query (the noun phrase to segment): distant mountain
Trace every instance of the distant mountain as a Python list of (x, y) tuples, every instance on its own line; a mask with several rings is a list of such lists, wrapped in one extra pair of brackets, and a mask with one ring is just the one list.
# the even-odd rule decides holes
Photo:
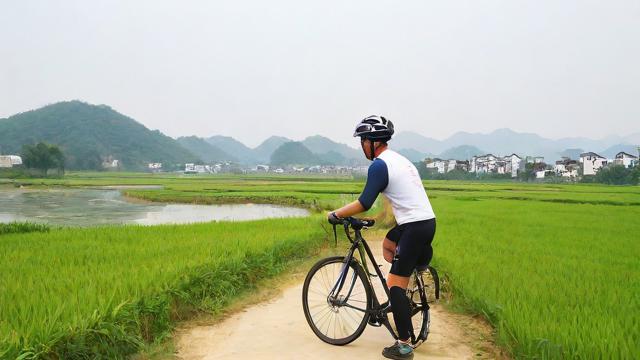
[(208, 143), (213, 145), (220, 149), (226, 153), (234, 156), (240, 162), (248, 164), (254, 164), (258, 162), (254, 154), (253, 150), (231, 137), (218, 135), (207, 138), (206, 140)]
[(399, 150), (397, 152), (413, 162), (419, 162), (424, 160), (425, 158), (430, 157), (435, 157), (435, 156), (421, 152), (412, 148), (406, 149), (407, 148)]
[(318, 165), (322, 162), (320, 158), (313, 153), (300, 142), (291, 141), (283, 144), (274, 151), (271, 157), (270, 164), (274, 166), (298, 165), (299, 166)]
[(486, 152), (477, 148), (473, 146), (461, 145), (446, 150), (438, 155), (433, 154), (429, 153), (423, 153), (414, 149), (404, 149), (397, 151), (411, 161), (416, 162), (422, 161), (426, 158), (454, 159), (457, 160), (467, 160), (476, 155), (486, 154)]
[(496, 155), (507, 155), (513, 153), (523, 156), (543, 156), (548, 163), (560, 158), (568, 148), (605, 153), (610, 147), (621, 145), (631, 145), (640, 144), (640, 133), (635, 133), (623, 137), (617, 136), (611, 136), (598, 140), (589, 139), (580, 137), (569, 137), (556, 140), (548, 139), (532, 133), (520, 133), (504, 127), (487, 134), (459, 132), (442, 141), (429, 138), (413, 132), (401, 132), (389, 143), (393, 149), (411, 149), (425, 153), (429, 152), (443, 155), (446, 150), (451, 148), (465, 145), (474, 147)]
[(20, 153), (22, 145), (43, 142), (59, 145), (66, 157), (66, 168), (71, 169), (99, 170), (102, 166), (102, 162), (109, 157), (120, 160), (121, 166), (128, 170), (144, 170), (149, 162), (162, 162), (165, 169), (173, 169), (186, 162), (199, 161), (198, 157), (181, 146), (178, 142), (156, 130), (150, 130), (141, 124), (105, 105), (93, 105), (78, 101), (69, 101), (49, 105), (39, 109), (25, 112), (0, 120), (0, 142), (3, 153)]
[(324, 154), (332, 151), (338, 153), (344, 157), (345, 161), (350, 160), (357, 163), (363, 163), (367, 161), (361, 151), (350, 147), (345, 144), (337, 143), (325, 137), (318, 135), (305, 138), (302, 142), (303, 145), (315, 154)]
[(287, 142), (291, 142), (292, 140), (285, 137), (277, 136), (271, 136), (260, 144), (260, 145), (253, 149), (254, 158), (261, 162), (266, 163), (270, 161), (271, 156), (275, 150), (283, 144)]
[(598, 154), (608, 158), (611, 159), (615, 158), (615, 155), (620, 152), (625, 152), (633, 155), (638, 156), (638, 153), (637, 146), (620, 144), (617, 144), (601, 151), (602, 152), (598, 152)]
[(431, 138), (429, 138), (414, 132), (404, 131), (395, 135), (389, 143), (392, 148), (397, 149), (413, 149), (426, 154), (428, 153), (435, 154), (439, 153), (452, 146), (448, 146), (442, 141)]
[(320, 164), (337, 165), (350, 165), (350, 161), (341, 154), (335, 151), (329, 151), (329, 152), (322, 154), (318, 154), (316, 155), (320, 161)]
[(622, 142), (626, 144), (635, 145), (640, 146), (640, 132), (638, 132), (624, 137)]
[(187, 137), (181, 137), (177, 139), (178, 143), (205, 162), (206, 163), (211, 163), (227, 161), (237, 162), (238, 161), (234, 156), (230, 155), (222, 150), (201, 138), (194, 136), (189, 136)]
[(440, 154), (438, 157), (442, 159), (468, 160), (472, 158), (473, 156), (486, 154), (488, 153), (474, 146), (465, 145), (461, 145), (449, 149)]
[(487, 134), (475, 134), (463, 132), (459, 132), (448, 138), (445, 142), (451, 146), (470, 145), (487, 151), (496, 155), (507, 155), (513, 153), (523, 156), (529, 155), (556, 158), (559, 151), (563, 148), (558, 148), (553, 140), (546, 139), (536, 134), (526, 133), (518, 133), (508, 129), (499, 129)]
[(580, 154), (586, 152), (582, 149), (578, 148), (574, 148), (570, 149), (566, 149), (558, 154), (561, 157), (567, 157), (573, 160), (577, 160), (580, 158)]

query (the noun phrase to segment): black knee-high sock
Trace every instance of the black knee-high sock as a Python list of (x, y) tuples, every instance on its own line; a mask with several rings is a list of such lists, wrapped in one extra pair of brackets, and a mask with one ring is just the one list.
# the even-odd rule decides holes
[(410, 306), (408, 298), (406, 296), (406, 290), (394, 285), (390, 290), (390, 302), (392, 307), (392, 311), (394, 316), (394, 320), (399, 337), (402, 340), (407, 340), (410, 336), (410, 332), (412, 329), (410, 313)]

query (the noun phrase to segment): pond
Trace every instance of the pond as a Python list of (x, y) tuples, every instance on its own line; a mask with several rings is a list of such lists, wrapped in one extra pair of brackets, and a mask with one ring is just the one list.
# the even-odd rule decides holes
[(202, 205), (144, 203), (128, 201), (121, 193), (119, 189), (18, 189), (0, 186), (0, 222), (27, 221), (68, 226), (89, 226), (111, 224), (141, 224), (146, 225), (169, 224), (179, 224), (214, 221), (238, 221), (271, 218), (298, 217), (308, 216), (309, 212), (304, 209), (274, 205), (262, 204)]

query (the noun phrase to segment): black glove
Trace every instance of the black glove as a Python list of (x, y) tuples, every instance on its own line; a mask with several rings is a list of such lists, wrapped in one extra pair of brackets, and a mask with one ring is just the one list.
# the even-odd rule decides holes
[(329, 223), (334, 225), (342, 223), (342, 222), (341, 218), (338, 217), (335, 212), (330, 212), (328, 215), (328, 221)]

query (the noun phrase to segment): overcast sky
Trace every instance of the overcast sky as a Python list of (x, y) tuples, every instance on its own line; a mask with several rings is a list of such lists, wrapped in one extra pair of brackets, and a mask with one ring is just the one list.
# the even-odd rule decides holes
[(487, 132), (504, 127), (523, 132), (534, 132), (547, 137), (625, 135), (640, 131), (640, 1), (555, 1), (417, 1), (158, 1), (56, 1), (0, 0), (0, 118), (62, 100), (80, 99), (95, 104), (107, 104), (153, 129), (158, 129), (171, 136), (220, 134), (232, 136), (253, 147), (272, 134), (298, 139), (317, 133), (353, 145), (350, 136), (356, 121), (369, 114), (383, 114), (395, 122), (397, 130), (411, 130), (440, 140), (458, 131)]

